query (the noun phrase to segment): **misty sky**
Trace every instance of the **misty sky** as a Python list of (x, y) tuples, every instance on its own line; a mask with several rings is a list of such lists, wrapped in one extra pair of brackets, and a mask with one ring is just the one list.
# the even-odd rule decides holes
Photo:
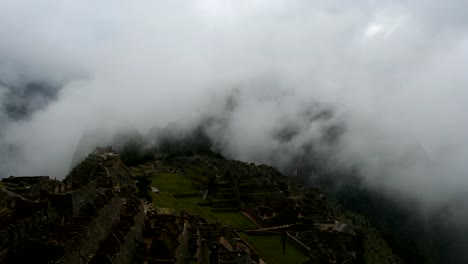
[[(320, 128), (330, 122), (345, 123), (346, 129), (340, 144), (333, 153), (336, 166), (359, 164), (366, 184), (432, 204), (440, 205), (468, 189), (468, 105), (466, 101), (468, 97), (468, 28), (468, 1), (316, 1), (270, 0), (130, 1), (0, 0), (0, 104), (5, 105), (14, 100), (13, 92), (30, 83), (42, 83), (59, 89), (55, 96), (30, 101), (32, 113), (26, 118), (13, 119), (4, 111), (0, 113), (0, 171), (4, 175), (47, 175), (64, 178), (83, 133), (98, 130), (110, 135), (121, 129), (133, 127), (145, 134), (154, 125), (164, 127), (168, 122), (179, 121), (190, 127), (206, 115), (223, 115), (226, 97), (235, 94), (238, 101), (235, 109), (226, 116), (227, 124), (222, 133), (214, 127), (211, 136), (225, 147), (224, 153), (233, 158), (259, 162), (272, 162), (271, 153), (281, 151), (273, 160), (286, 159), (299, 146), (311, 140), (317, 140)], [(316, 102), (334, 109), (334, 118), (323, 123), (305, 123), (297, 117)], [(297, 137), (286, 145), (276, 142), (273, 131), (286, 121), (301, 129)]]

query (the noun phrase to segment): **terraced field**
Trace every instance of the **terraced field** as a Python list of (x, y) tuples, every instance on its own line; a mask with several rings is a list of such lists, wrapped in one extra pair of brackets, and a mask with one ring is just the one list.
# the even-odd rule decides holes
[[(226, 184), (220, 188), (220, 195), (211, 201), (202, 199), (196, 188), (197, 184), (193, 181), (181, 173), (152, 173), (150, 178), (151, 182), (149, 186), (158, 188), (159, 193), (150, 192), (155, 206), (162, 208), (174, 208), (177, 214), (186, 209), (191, 214), (200, 216), (211, 222), (220, 222), (238, 229), (242, 238), (253, 247), (260, 256), (263, 259), (268, 263), (303, 263), (309, 260), (309, 257), (300, 251), (291, 244), (287, 243), (286, 250), (286, 254), (283, 254), (281, 242), (281, 235), (262, 236), (256, 235), (248, 235), (241, 231), (247, 229), (254, 229), (258, 227), (248, 218), (235, 208), (229, 207), (233, 198), (229, 193), (233, 191)], [(188, 174), (195, 179), (204, 179), (203, 168), (194, 167), (186, 170), (184, 174)], [(150, 172), (151, 167), (139, 166), (137, 170), (143, 172)], [(226, 204), (224, 207), (223, 202)]]
[(215, 222), (219, 221), (224, 224), (229, 225), (235, 228), (254, 228), (257, 226), (252, 222), (239, 211), (223, 212), (212, 212), (213, 208), (211, 206), (201, 205), (202, 204), (206, 204), (207, 201), (198, 196), (188, 197), (177, 197), (180, 195), (186, 195), (195, 194), (199, 191), (192, 188), (192, 181), (183, 175), (176, 173), (159, 173), (150, 178), (151, 182), (150, 186), (158, 188), (161, 191), (157, 194), (155, 193), (151, 193), (154, 205), (162, 208), (169, 207), (173, 208), (178, 212), (184, 209), (190, 213), (195, 215), (199, 215), (209, 221)]

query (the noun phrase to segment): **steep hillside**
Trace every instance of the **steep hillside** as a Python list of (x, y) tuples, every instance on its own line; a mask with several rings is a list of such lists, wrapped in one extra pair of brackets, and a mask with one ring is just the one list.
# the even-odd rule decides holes
[[(347, 210), (337, 202), (329, 198), (317, 188), (306, 187), (281, 174), (278, 170), (270, 166), (202, 156), (180, 156), (172, 155), (163, 160), (151, 162), (131, 168), (134, 175), (141, 179), (146, 178), (151, 191), (151, 195), (154, 206), (165, 211), (171, 211), (177, 214), (184, 212), (199, 215), (210, 222), (219, 222), (235, 228), (240, 232), (243, 239), (250, 242), (264, 260), (270, 258), (281, 249), (280, 238), (286, 236), (291, 253), (295, 251), (293, 258), (301, 260), (301, 254), (311, 263), (404, 263), (394, 253), (379, 231), (371, 226), (366, 218)], [(272, 249), (262, 248), (270, 242), (279, 246)]]

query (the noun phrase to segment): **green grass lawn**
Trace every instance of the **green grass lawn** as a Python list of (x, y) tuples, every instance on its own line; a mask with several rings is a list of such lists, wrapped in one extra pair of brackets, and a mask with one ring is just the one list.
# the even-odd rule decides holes
[(209, 221), (214, 222), (219, 221), (224, 224), (229, 225), (236, 228), (254, 228), (257, 226), (253, 223), (240, 212), (212, 212), (211, 210), (212, 208), (208, 206), (201, 206), (197, 205), (197, 203), (206, 201), (198, 197), (192, 197), (188, 198), (178, 198), (176, 199), (179, 204), (189, 212), (193, 214), (199, 215)]
[(185, 169), (185, 173), (186, 173), (199, 180), (197, 180), (197, 181), (205, 183), (205, 184), (208, 183), (209, 179), (208, 174), (210, 173), (207, 170), (197, 166), (192, 165), (186, 168)]
[(192, 181), (180, 174), (174, 173), (161, 173), (150, 178), (151, 182), (150, 186), (157, 187), (161, 192), (157, 194), (150, 192), (151, 197), (152, 196), (154, 204), (159, 207), (169, 207), (173, 208), (178, 212), (185, 208), (190, 214), (199, 215), (207, 220), (211, 222), (219, 221), (224, 224), (237, 228), (256, 228), (255, 224), (253, 223), (240, 212), (212, 212), (210, 206), (200, 206), (196, 203), (207, 202), (200, 197), (173, 198), (175, 197), (171, 194), (178, 194), (193, 193), (197, 191), (192, 186)]
[(229, 225), (236, 228), (245, 228), (247, 229), (252, 228), (256, 228), (257, 226), (240, 212), (213, 212), (214, 216), (221, 222), (227, 225)]
[(178, 213), (185, 207), (179, 203), (177, 199), (173, 197), (173, 194), (192, 193), (194, 192), (194, 189), (192, 188), (191, 181), (182, 175), (175, 173), (160, 173), (150, 178), (151, 182), (150, 185), (159, 189), (161, 193), (155, 194), (157, 193), (150, 192), (151, 197), (152, 196), (154, 204), (159, 207), (169, 207), (174, 208)]
[(153, 203), (154, 205), (163, 208), (173, 208), (178, 212), (179, 212), (184, 208), (178, 202), (172, 195), (171, 193), (162, 193), (156, 194), (152, 192), (150, 192), (151, 197), (152, 195)]
[(304, 254), (292, 245), (293, 244), (287, 243), (286, 246), (286, 252), (284, 255), (283, 252), (280, 235), (266, 236), (260, 236), (248, 235), (242, 232), (240, 236), (255, 249), (262, 259), (268, 263), (274, 264), (289, 263), (293, 264), (300, 263), (310, 260), (308, 256)]
[(145, 172), (152, 171), (151, 165), (145, 164), (141, 164), (143, 165), (134, 166), (130, 168), (131, 170), (134, 174), (143, 174)]
[(177, 194), (192, 193), (196, 191), (192, 187), (192, 181), (180, 174), (174, 173), (160, 173), (155, 176), (151, 177), (151, 182), (150, 186), (153, 186), (157, 188), (162, 192), (167, 192), (173, 194)]

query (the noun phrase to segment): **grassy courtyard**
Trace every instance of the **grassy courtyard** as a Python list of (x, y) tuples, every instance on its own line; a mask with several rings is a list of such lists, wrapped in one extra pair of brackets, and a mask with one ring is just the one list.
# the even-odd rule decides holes
[[(153, 199), (153, 204), (161, 208), (174, 208), (177, 214), (186, 209), (190, 214), (199, 215), (208, 221), (213, 222), (217, 221), (235, 228), (244, 229), (257, 228), (253, 222), (238, 211), (218, 212), (208, 205), (199, 205), (202, 204), (207, 204), (207, 200), (203, 200), (199, 195), (188, 197), (179, 197), (176, 195), (195, 194), (199, 191), (197, 187), (193, 187), (193, 181), (180, 173), (158, 173), (148, 179), (152, 182), (148, 186), (159, 188), (159, 193), (149, 192)], [(252, 235), (248, 235), (242, 232), (240, 234), (243, 240), (250, 244), (260, 256), (264, 260), (268, 263), (303, 263), (310, 260), (308, 256), (304, 254), (288, 242), (286, 248), (286, 253), (283, 254), (281, 239), (281, 235), (266, 236)], [(185, 170), (196, 179), (207, 180), (201, 168), (193, 167)], [(143, 171), (148, 171), (148, 168), (137, 168)]]
[(296, 248), (290, 243), (286, 243), (286, 250), (284, 255), (283, 250), (281, 242), (281, 235), (264, 236), (256, 235), (248, 235), (242, 232), (240, 235), (242, 239), (248, 243), (255, 249), (262, 259), (268, 263), (273, 263), (271, 264), (280, 263), (287, 263), (296, 264), (303, 263), (310, 260), (308, 256), (304, 254)]
[(192, 181), (181, 174), (175, 173), (160, 173), (150, 178), (151, 182), (150, 186), (158, 188), (160, 191), (158, 194), (151, 192), (154, 204), (159, 207), (167, 207), (174, 208), (178, 212), (184, 209), (192, 214), (199, 215), (209, 221), (214, 222), (219, 221), (224, 224), (237, 228), (254, 228), (257, 226), (240, 212), (212, 212), (210, 206), (201, 206), (196, 203), (207, 202), (198, 196), (194, 197), (175, 198), (172, 194), (188, 194), (198, 192), (192, 186)]

